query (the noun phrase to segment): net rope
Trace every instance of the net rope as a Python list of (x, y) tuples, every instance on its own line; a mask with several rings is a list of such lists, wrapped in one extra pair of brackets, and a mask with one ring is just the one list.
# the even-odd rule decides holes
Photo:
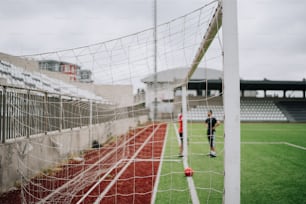
[[(13, 88), (5, 91), (9, 93), (7, 103), (11, 126), (6, 141), (28, 138), (26, 143), (16, 143), (15, 149), (18, 153), (18, 171), (21, 176), (22, 203), (88, 203), (109, 202), (118, 203), (126, 201), (131, 203), (155, 193), (155, 203), (176, 202), (178, 192), (187, 196), (180, 202), (191, 203), (188, 187), (184, 181), (182, 186), (177, 184), (177, 180), (182, 178), (182, 161), (178, 156), (178, 144), (176, 128), (178, 111), (181, 105), (180, 92), (177, 88), (180, 76), (167, 75), (167, 71), (186, 73), (191, 64), (215, 11), (218, 1), (210, 1), (204, 6), (185, 15), (157, 26), (158, 37), (157, 66), (160, 74), (157, 79), (163, 82), (157, 88), (159, 106), (160, 120), (152, 122), (152, 103), (143, 103), (152, 99), (153, 50), (154, 42), (152, 28), (104, 42), (69, 49), (24, 56), (24, 58), (42, 61), (54, 60), (80, 66), (92, 73), (94, 84), (79, 84), (72, 73), (62, 78), (41, 69), (32, 75), (40, 79), (41, 89), (32, 89), (25, 91)], [(197, 165), (198, 157), (204, 157), (203, 149), (208, 148), (202, 117), (198, 119), (191, 116), (191, 110), (203, 106), (207, 109), (214, 109), (215, 98), (222, 98), (222, 92), (209, 94), (206, 90), (205, 96), (188, 98), (189, 141), (188, 152), (189, 163), (195, 172), (195, 186), (200, 199), (209, 202), (222, 199), (223, 188), (222, 150), (222, 136), (218, 132), (217, 137), (219, 160), (205, 159), (205, 169)], [(219, 35), (198, 67), (209, 67), (222, 71), (222, 43)], [(125, 100), (120, 94), (141, 95), (143, 89), (147, 97), (137, 102), (130, 98)], [(119, 189), (127, 183), (132, 183), (130, 191), (124, 192)], [(137, 187), (144, 178), (150, 189)], [(96, 84), (109, 87), (98, 94)], [(153, 192), (155, 179), (159, 180), (158, 192)], [(143, 168), (151, 169), (149, 174), (139, 175)], [(149, 121), (142, 122), (143, 115), (149, 115)], [(163, 163), (161, 172), (157, 172), (159, 161)], [(167, 145), (162, 158), (160, 152), (164, 145)], [(116, 133), (119, 128), (127, 129), (123, 133)], [(206, 181), (196, 181), (197, 177), (204, 177)], [(210, 87), (209, 80), (205, 80), (206, 87)], [(132, 173), (125, 174), (125, 169)], [(203, 126), (199, 131), (199, 123)], [(37, 165), (43, 167), (39, 171)], [(22, 69), (25, 74), (28, 69)], [(81, 135), (87, 135), (85, 140)], [(190, 95), (196, 94), (191, 90)], [(149, 166), (143, 165), (150, 162)]]

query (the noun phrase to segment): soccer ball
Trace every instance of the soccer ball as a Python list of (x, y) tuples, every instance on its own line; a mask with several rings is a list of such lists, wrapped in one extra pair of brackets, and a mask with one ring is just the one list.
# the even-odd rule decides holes
[(193, 168), (188, 167), (187, 168), (186, 167), (184, 171), (185, 175), (185, 176), (190, 177), (188, 176), (193, 176), (193, 172), (194, 173), (192, 169)]

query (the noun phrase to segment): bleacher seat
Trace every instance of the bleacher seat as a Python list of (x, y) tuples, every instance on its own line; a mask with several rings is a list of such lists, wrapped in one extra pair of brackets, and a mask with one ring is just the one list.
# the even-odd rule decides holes
[(0, 77), (5, 78), (8, 85), (18, 86), (24, 88), (36, 89), (45, 91), (53, 93), (64, 94), (91, 99), (98, 100), (107, 102), (101, 97), (96, 95), (89, 91), (78, 88), (78, 87), (60, 80), (52, 78), (40, 73), (34, 73), (28, 72), (21, 68), (2, 60), (0, 60)]
[[(287, 121), (286, 117), (276, 105), (272, 99), (254, 98), (241, 98), (240, 111), (240, 117), (241, 121)], [(189, 111), (187, 116), (188, 120), (195, 121), (204, 121), (207, 117), (207, 111), (212, 110), (215, 117), (219, 120), (223, 120), (224, 116), (224, 111), (222, 105), (215, 105), (207, 106), (199, 105)]]

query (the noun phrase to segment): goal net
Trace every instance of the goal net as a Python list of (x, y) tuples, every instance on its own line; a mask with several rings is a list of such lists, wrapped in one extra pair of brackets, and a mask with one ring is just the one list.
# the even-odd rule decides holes
[[(2, 88), (1, 93), (5, 99), (7, 120), (4, 124), (9, 128), (1, 134), (5, 140), (15, 140), (18, 157), (18, 170), (21, 180), (21, 203), (193, 203), (197, 201), (211, 203), (221, 203), (223, 198), (223, 128), (222, 124), (217, 128), (214, 141), (217, 157), (211, 157), (205, 122), (209, 109), (218, 121), (223, 121), (223, 49), (220, 29), (220, 5), (218, 1), (210, 1), (202, 7), (187, 14), (157, 26), (157, 44), (154, 44), (153, 28), (134, 33), (130, 35), (99, 43), (63, 50), (42, 53), (24, 57), (38, 62), (38, 69), (34, 71), (11, 64), (11, 69), (23, 76), (22, 89), (14, 86)], [(185, 127), (183, 145), (180, 138), (178, 116), (182, 112)], [(157, 45), (157, 73), (154, 73), (154, 45)], [(184, 170), (187, 166), (192, 168), (194, 177), (185, 177)], [(155, 106), (157, 110), (157, 118), (152, 117)], [(184, 146), (181, 158), (180, 145)]]

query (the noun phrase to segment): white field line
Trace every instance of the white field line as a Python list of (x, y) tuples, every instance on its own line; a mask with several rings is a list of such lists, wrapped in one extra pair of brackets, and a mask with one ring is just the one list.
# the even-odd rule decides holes
[[(48, 195), (44, 198), (39, 201), (38, 203), (40, 204), (44, 203), (53, 196), (59, 192), (64, 189), (67, 189), (70, 184), (79, 179), (86, 173), (92, 169), (96, 166), (106, 158), (112, 155), (116, 150), (116, 148), (115, 148), (109, 152), (103, 157), (93, 164), (83, 172), (79, 174), (75, 177), (64, 184), (58, 188), (53, 191)], [(139, 135), (141, 133), (145, 131), (148, 127), (140, 131), (139, 132), (124, 143), (118, 146), (120, 147), (124, 145), (134, 138), (135, 137)]]
[(301, 146), (286, 142), (282, 141), (283, 142), (241, 142), (241, 144), (252, 144), (257, 145), (255, 144), (259, 145), (268, 144), (285, 145), (299, 149), (306, 150), (306, 147)]
[[(189, 144), (209, 144), (208, 141), (204, 141), (202, 142), (189, 142)], [(217, 144), (222, 144), (225, 142), (214, 142)]]
[[(277, 144), (277, 145), (281, 144), (285, 144), (285, 142), (258, 142), (254, 141), (256, 142), (241, 142), (241, 144), (251, 144), (255, 145), (270, 144)], [(204, 141), (202, 142), (188, 142), (191, 144), (208, 144), (208, 142)], [(224, 144), (224, 142), (214, 142), (217, 144)]]
[(187, 177), (188, 184), (192, 199), (193, 204), (200, 204), (197, 193), (194, 183), (194, 182), (192, 177)]
[(103, 198), (108, 192), (121, 176), (132, 162), (132, 160), (136, 158), (136, 157), (144, 147), (149, 141), (158, 129), (159, 129), (161, 125), (162, 124), (158, 125), (150, 135), (139, 148), (134, 154), (129, 162), (125, 164), (125, 165), (116, 176), (109, 184), (104, 190), (98, 197), (95, 201), (94, 204), (99, 204), (100, 202)]
[[(155, 181), (154, 187), (151, 198), (151, 204), (154, 204), (155, 202), (156, 196), (158, 189), (159, 182), (162, 166), (163, 162), (160, 162), (157, 174)], [(166, 147), (167, 140), (168, 136), (169, 128), (169, 124), (167, 124), (166, 136), (164, 137), (164, 141), (161, 157), (162, 159), (164, 156), (164, 154)]]
[(225, 192), (215, 189), (216, 188), (206, 188), (198, 187), (198, 189), (203, 190), (212, 191), (222, 194)]
[[(285, 145), (293, 147), (304, 150), (306, 150), (306, 147), (301, 146), (286, 142), (281, 141), (279, 142), (264, 142), (254, 141), (251, 141), (247, 142), (241, 142), (241, 144), (259, 145), (266, 145), (264, 144), (271, 145)], [(208, 144), (208, 142), (188, 142), (191, 144)], [(225, 142), (214, 142), (217, 143), (222, 144)]]
[(286, 142), (283, 143), (289, 146), (294, 147), (299, 149), (306, 150), (306, 148), (301, 146), (290, 143)]
[(285, 145), (299, 149), (305, 150), (306, 152), (306, 147), (301, 146), (286, 142), (241, 142), (241, 144), (260, 144), (258, 145), (267, 144), (278, 144)]
[(273, 144), (277, 145), (284, 144), (284, 142), (262, 142), (251, 141), (247, 142), (241, 142), (241, 144), (247, 144), (258, 145), (269, 144), (273, 145)]
[(130, 159), (122, 159), (122, 161), (128, 161), (132, 160), (132, 162), (153, 162), (164, 161), (168, 162), (166, 161), (171, 162), (180, 162), (183, 160), (177, 159), (132, 159), (134, 160)]
[[(193, 204), (198, 204), (200, 203), (199, 200), (195, 186), (194, 182), (192, 177), (186, 177), (187, 179), (189, 189), (192, 201)], [(180, 142), (180, 137), (179, 137), (177, 128), (176, 124), (173, 124), (175, 129), (176, 137), (177, 135), (178, 142)], [(185, 162), (183, 162), (184, 166), (184, 168), (185, 170), (188, 166), (188, 157), (187, 159), (186, 157)], [(188, 155), (184, 155), (185, 157)], [(186, 153), (188, 151), (187, 149)], [(184, 136), (185, 138), (185, 135)]]

